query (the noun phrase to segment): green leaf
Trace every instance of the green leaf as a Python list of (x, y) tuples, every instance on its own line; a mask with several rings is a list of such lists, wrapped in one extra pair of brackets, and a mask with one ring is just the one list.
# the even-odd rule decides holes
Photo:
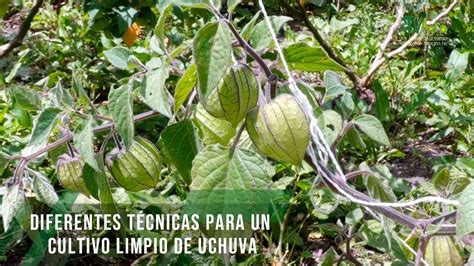
[(233, 11), (242, 0), (227, 0), (227, 9), (229, 13), (232, 13)]
[(271, 180), (268, 174), (268, 169), (264, 166), (267, 164), (264, 159), (255, 152), (239, 149), (235, 151), (232, 157), (229, 156), (229, 149), (218, 145), (211, 145), (206, 147), (198, 154), (193, 162), (192, 175), (193, 180), (190, 186), (191, 190), (205, 190), (209, 191), (216, 190), (246, 190), (265, 189), (271, 187)]
[(162, 133), (158, 145), (164, 156), (170, 163), (174, 164), (181, 175), (188, 184), (191, 183), (191, 174), (192, 162), (198, 152), (198, 143), (195, 135), (193, 126), (191, 120), (183, 120), (175, 124), (168, 126)]
[(40, 94), (33, 90), (28, 88), (15, 87), (11, 89), (10, 90), (11, 96), (15, 99), (16, 103), (24, 110), (40, 110), (41, 108), (41, 98)]
[(213, 22), (205, 25), (202, 29), (198, 31), (194, 39), (193, 48), (194, 58), (197, 69), (199, 83), (200, 95), (205, 96), (209, 92), (216, 87), (223, 77), (228, 67), (232, 62), (232, 40), (230, 36), (230, 32), (227, 26), (224, 22)]
[(324, 85), (326, 89), (323, 101), (324, 102), (331, 100), (339, 96), (344, 94), (347, 90), (347, 87), (343, 84), (342, 79), (338, 74), (332, 71), (329, 70), (324, 72)]
[(392, 253), (394, 256), (403, 261), (408, 261), (400, 245), (395, 239), (394, 237), (389, 237), (390, 241), (389, 243), (386, 236), (385, 236), (383, 227), (381, 223), (375, 220), (369, 220), (363, 224), (359, 230), (359, 232), (362, 238), (366, 243), (369, 246), (385, 253)]
[(142, 82), (140, 90), (140, 93), (146, 104), (151, 108), (170, 118), (172, 115), (170, 101), (170, 97), (169, 93), (166, 89), (165, 84), (166, 79), (169, 77), (169, 67), (166, 65), (162, 65), (162, 67), (151, 71), (147, 73)]
[(354, 128), (352, 127), (347, 131), (346, 136), (350, 144), (351, 143), (355, 147), (361, 151), (365, 151), (366, 150), (366, 146), (358, 131)]
[(102, 167), (97, 171), (93, 171), (96, 169), (89, 169), (87, 173), (96, 181), (98, 189), (98, 195), (101, 206), (104, 213), (109, 214), (120, 214), (122, 218), (120, 222), (121, 222), (122, 226), (121, 225), (120, 232), (124, 238), (127, 226), (128, 225), (124, 221), (124, 214), (120, 210), (117, 205), (113, 197), (108, 177), (105, 173), (103, 167), (104, 166), (103, 159), (103, 154), (98, 154), (97, 160)]
[(0, 153), (0, 177), (2, 176), (4, 171), (8, 165), (10, 161), (11, 160), (7, 158), (7, 155), (1, 152)]
[(33, 189), (36, 195), (37, 199), (52, 208), (58, 203), (59, 199), (59, 198), (53, 187), (50, 182), (44, 175), (39, 172), (33, 171), (30, 172), (33, 174)]
[[(254, 49), (257, 51), (270, 47), (273, 41), (270, 31), (268, 29), (266, 21), (263, 20), (256, 24), (253, 30), (250, 38), (250, 42)], [(284, 16), (270, 16), (270, 20), (274, 30), (278, 32), (285, 23), (292, 20), (292, 18)]]
[(0, 0), (0, 19), (2, 19), (7, 12), (8, 11), (8, 7), (9, 1), (7, 0)]
[(450, 175), (449, 168), (448, 169), (447, 167), (440, 170), (433, 176), (432, 181), (436, 189), (439, 190), (443, 191), (444, 190), (448, 187), (450, 179)]
[(193, 120), (195, 124), (198, 129), (199, 135), (205, 145), (214, 144), (218, 143), (224, 146), (228, 144), (231, 139), (235, 134), (235, 129), (230, 122), (220, 119), (216, 118), (211, 115), (205, 110), (201, 104), (199, 104), (196, 109), (195, 115)]
[(379, 80), (376, 80), (373, 86), (376, 98), (375, 105), (375, 111), (376, 115), (380, 121), (385, 122), (390, 122), (391, 120), (389, 97), (388, 93), (384, 90)]
[(388, 184), (388, 183), (372, 175), (368, 175), (370, 176), (365, 176), (364, 179), (368, 194), (373, 198), (379, 200), (383, 202), (395, 202), (397, 198), (392, 189)]
[(85, 164), (82, 170), (82, 177), (84, 180), (87, 190), (94, 198), (99, 199), (99, 194), (98, 179), (96, 179), (96, 175), (97, 173), (89, 164)]
[(353, 226), (357, 225), (363, 218), (364, 216), (363, 211), (359, 208), (357, 208), (353, 210), (346, 215), (346, 223)]
[(7, 186), (7, 190), (6, 193), (3, 197), (0, 212), (2, 214), (3, 226), (4, 230), (7, 231), (11, 222), (16, 215), (20, 210), (25, 202), (25, 197), (24, 192), (20, 186), (16, 183), (10, 186)]
[(457, 235), (460, 239), (465, 236), (474, 232), (474, 204), (472, 204), (474, 201), (474, 181), (465, 188), (461, 194), (460, 199), (460, 204), (458, 210), (459, 213), (457, 221)]
[(94, 137), (92, 124), (94, 119), (90, 118), (86, 122), (84, 126), (76, 131), (74, 135), (74, 144), (84, 161), (92, 167), (97, 171), (101, 171), (100, 170), (99, 166), (95, 157), (94, 144)]
[(333, 266), (336, 262), (337, 264), (337, 257), (336, 259), (337, 254), (332, 245), (325, 253), (324, 256), (323, 260), (321, 262), (321, 266)]
[(123, 85), (116, 89), (112, 89), (109, 94), (108, 101), (109, 99), (109, 110), (118, 132), (122, 138), (122, 140), (127, 149), (130, 148), (133, 143), (134, 134), (133, 111), (133, 106), (132, 97), (130, 89), (128, 85)]
[(165, 28), (164, 30), (166, 19), (172, 9), (172, 5), (168, 5), (168, 7), (162, 11), (160, 11), (160, 16), (154, 30), (154, 33), (159, 42), (160, 47), (162, 50), (166, 50), (165, 43), (164, 38), (165, 40)]
[(369, 115), (364, 114), (359, 116), (352, 121), (356, 126), (370, 138), (375, 141), (383, 145), (390, 146), (391, 146), (390, 142), (387, 135), (386, 134), (382, 125), (378, 119), (376, 117)]
[(332, 145), (336, 140), (338, 136), (342, 129), (342, 125), (343, 121), (341, 116), (336, 112), (333, 110), (325, 110), (318, 118), (319, 122), (322, 126), (321, 127), (324, 134), (327, 140), (329, 145)]
[(284, 55), (290, 69), (291, 70), (296, 70), (310, 72), (319, 72), (327, 70), (331, 70), (342, 71), (344, 68), (330, 58), (328, 56), (321, 47), (312, 47), (304, 43), (295, 43), (284, 49)]
[[(211, 2), (211, 0), (171, 0), (171, 3), (175, 4), (175, 5), (188, 7), (197, 8), (208, 8)], [(217, 8), (220, 7), (220, 0), (212, 0), (212, 2)]]
[(469, 57), (470, 52), (466, 52), (462, 53), (455, 49), (451, 53), (448, 62), (448, 69), (446, 73), (446, 77), (451, 80), (458, 78), (464, 73), (468, 65)]
[(128, 59), (131, 55), (132, 53), (126, 48), (117, 46), (109, 50), (104, 51), (104, 54), (108, 61), (114, 66), (120, 69), (126, 69), (128, 66)]
[(35, 145), (42, 144), (47, 142), (49, 136), (61, 112), (61, 109), (49, 107), (43, 110), (34, 122), (34, 126), (32, 132), (28, 145)]
[(241, 37), (246, 41), (250, 41), (249, 40), (254, 29), (256, 23), (260, 15), (261, 11), (258, 11), (254, 16), (242, 29), (240, 33)]
[(175, 101), (174, 106), (174, 111), (177, 112), (182, 104), (185, 102), (188, 96), (196, 85), (197, 81), (197, 69), (195, 64), (191, 64), (188, 68), (178, 82), (175, 89), (174, 98)]

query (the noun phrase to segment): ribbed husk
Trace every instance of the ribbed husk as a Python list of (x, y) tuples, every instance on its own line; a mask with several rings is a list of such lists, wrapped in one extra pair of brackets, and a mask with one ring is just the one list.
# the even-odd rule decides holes
[(258, 85), (257, 80), (252, 70), (247, 66), (242, 64), (229, 68), (222, 81), (217, 88), (213, 90), (210, 94), (204, 97), (203, 106), (209, 113), (215, 117), (229, 121), (235, 128), (245, 117), (249, 110), (256, 106), (258, 99)]
[(271, 101), (271, 102), (255, 108), (248, 113), (246, 119), (246, 129), (253, 143), (261, 153), (275, 160), (286, 162), (296, 165), (301, 165), (304, 155), (309, 143), (309, 136), (310, 134), (308, 121), (302, 108), (290, 94), (281, 94)]
[(129, 191), (138, 191), (151, 188), (154, 188), (159, 181), (162, 167), (161, 157), (158, 150), (152, 142), (140, 137), (136, 137), (133, 144), (128, 151), (115, 149), (106, 157), (111, 174), (119, 185)]
[(86, 195), (90, 195), (90, 194), (87, 188), (84, 180), (82, 176), (82, 172), (84, 164), (82, 160), (78, 157), (72, 157), (68, 154), (62, 154), (58, 159), (56, 168), (57, 170), (57, 176), (60, 183), (63, 187), (69, 190), (76, 191), (80, 192)]
[(425, 253), (425, 259), (427, 263), (431, 266), (460, 266), (464, 264), (462, 258), (457, 249), (452, 237), (450, 236), (432, 236), (427, 245)]

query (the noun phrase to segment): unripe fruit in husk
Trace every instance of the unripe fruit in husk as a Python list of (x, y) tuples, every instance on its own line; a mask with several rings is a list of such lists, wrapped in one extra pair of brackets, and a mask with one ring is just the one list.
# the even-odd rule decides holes
[(451, 236), (434, 236), (430, 238), (430, 239), (426, 247), (425, 255), (425, 259), (427, 263), (431, 266), (459, 266), (464, 265), (463, 259), (456, 248), (456, 246)]
[(229, 121), (235, 128), (245, 117), (249, 110), (256, 106), (258, 98), (258, 85), (256, 77), (250, 68), (245, 65), (237, 65), (229, 68), (222, 81), (217, 88), (211, 91), (205, 98), (203, 102), (204, 107), (212, 116)]
[(310, 133), (308, 121), (302, 108), (292, 96), (288, 94), (281, 94), (271, 101), (271, 102), (255, 108), (248, 113), (246, 119), (246, 129), (253, 143), (261, 153), (275, 160), (287, 162), (296, 165), (300, 165), (304, 157), (305, 152), (308, 146)]
[(130, 191), (138, 191), (151, 188), (154, 188), (159, 181), (162, 167), (161, 157), (158, 150), (152, 142), (140, 137), (136, 137), (133, 144), (127, 152), (125, 149), (116, 149), (107, 155), (107, 162), (112, 175), (120, 186)]
[(63, 154), (58, 158), (57, 165), (57, 176), (59, 181), (64, 188), (74, 191), (78, 191), (86, 195), (90, 195), (90, 194), (87, 188), (84, 180), (82, 176), (82, 172), (84, 163), (79, 157), (73, 157), (68, 154)]

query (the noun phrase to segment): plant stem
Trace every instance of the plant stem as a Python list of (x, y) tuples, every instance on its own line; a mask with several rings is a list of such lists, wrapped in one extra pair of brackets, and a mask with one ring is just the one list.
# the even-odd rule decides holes
[[(35, 158), (47, 152), (64, 144), (73, 139), (73, 135), (69, 133), (63, 137), (49, 144), (43, 148), (26, 156), (22, 156), (19, 163), (14, 176), (15, 179), (22, 176), (25, 168), (30, 161)], [(148, 111), (134, 116), (133, 121), (136, 123), (143, 120), (159, 115), (159, 113), (155, 111)], [(115, 125), (111, 122), (102, 125), (94, 128), (92, 132), (96, 133), (104, 131), (111, 129)]]
[(38, 12), (44, 0), (37, 0), (35, 4), (32, 8), (30, 12), (21, 25), (19, 30), (18, 33), (13, 40), (8, 43), (8, 45), (5, 50), (1, 51), (0, 49), (0, 58), (3, 58), (15, 48), (21, 45), (22, 42), (25, 36), (29, 30), (31, 26), (31, 23)]
[(222, 21), (227, 24), (232, 33), (237, 40), (241, 47), (243, 47), (246, 52), (258, 63), (264, 72), (267, 77), (267, 81), (270, 85), (271, 96), (276, 96), (276, 91), (277, 79), (268, 66), (260, 56), (240, 35), (237, 31), (233, 24), (226, 18), (221, 14), (220, 14), (218, 10), (213, 7), (212, 8), (213, 13)]
[(419, 239), (418, 249), (417, 254), (415, 260), (415, 266), (419, 266), (422, 265), (422, 261), (424, 260), (425, 253), (428, 240), (428, 236), (424, 233)]

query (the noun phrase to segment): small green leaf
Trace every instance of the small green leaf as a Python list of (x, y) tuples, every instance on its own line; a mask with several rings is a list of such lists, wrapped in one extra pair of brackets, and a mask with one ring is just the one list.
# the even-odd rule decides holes
[(9, 226), (13, 219), (20, 210), (25, 202), (25, 198), (24, 191), (20, 188), (19, 184), (16, 183), (7, 187), (7, 191), (2, 200), (1, 210), (0, 211), (2, 215), (3, 225), (4, 231), (8, 230)]
[(242, 0), (227, 0), (227, 9), (229, 13), (232, 13), (233, 11), (241, 1)]
[(338, 113), (333, 110), (325, 110), (318, 118), (319, 121), (322, 126), (322, 129), (326, 139), (327, 139), (329, 145), (332, 145), (336, 140), (338, 136), (342, 129), (342, 126), (343, 122), (342, 118)]
[(98, 189), (99, 191), (98, 183), (98, 179), (96, 179), (96, 173), (97, 173), (89, 164), (85, 164), (82, 170), (82, 177), (86, 186), (87, 190), (94, 198), (99, 199), (99, 194)]
[(164, 50), (166, 49), (165, 44), (165, 40), (164, 42), (165, 36), (165, 28), (164, 30), (166, 19), (170, 13), (170, 12), (172, 9), (172, 5), (168, 5), (168, 7), (162, 11), (160, 11), (160, 16), (154, 30), (154, 33), (159, 42), (160, 47), (163, 51)]
[(0, 19), (3, 19), (4, 15), (6, 14), (8, 10), (8, 6), (9, 2), (8, 0), (0, 0)]
[(162, 67), (147, 73), (142, 82), (140, 89), (140, 93), (146, 104), (151, 108), (170, 118), (172, 115), (170, 101), (170, 97), (169, 93), (166, 89), (165, 82), (169, 75), (169, 67), (166, 65), (162, 65)]
[(41, 144), (47, 142), (49, 136), (61, 112), (61, 109), (49, 107), (43, 110), (34, 122), (34, 126), (32, 132), (28, 145), (36, 145)]
[(380, 121), (385, 122), (390, 122), (391, 120), (390, 106), (389, 97), (388, 93), (384, 90), (379, 80), (376, 80), (373, 86), (376, 98), (375, 105), (375, 111), (376, 115)]
[(220, 0), (171, 0), (171, 4), (172, 3), (175, 5), (188, 7), (197, 8), (208, 8), (211, 3), (218, 8), (220, 7)]
[(112, 89), (109, 94), (108, 101), (109, 99), (109, 107), (110, 113), (120, 135), (127, 149), (130, 148), (133, 143), (134, 134), (133, 111), (133, 106), (132, 97), (130, 89), (128, 85), (123, 85), (116, 89)]
[[(256, 24), (253, 30), (250, 38), (250, 42), (254, 49), (258, 51), (270, 47), (273, 41), (270, 31), (268, 29), (266, 21), (263, 20)], [(292, 20), (292, 18), (284, 16), (270, 16), (270, 20), (274, 30), (278, 32), (285, 23)]]
[(52, 208), (58, 203), (59, 199), (59, 198), (53, 187), (50, 182), (44, 175), (39, 172), (33, 171), (30, 172), (33, 174), (33, 189), (36, 195), (37, 199)]
[(379, 200), (383, 202), (395, 202), (397, 198), (389, 184), (372, 175), (368, 175), (370, 176), (365, 176), (364, 180), (369, 195), (373, 198)]
[(474, 203), (473, 205), (474, 199), (474, 182), (470, 183), (462, 192), (460, 198), (460, 204), (458, 210), (459, 213), (457, 221), (457, 235), (460, 239), (465, 236), (474, 232)]
[(466, 52), (462, 53), (455, 49), (451, 53), (448, 62), (448, 69), (446, 73), (446, 77), (451, 80), (453, 80), (461, 76), (465, 71), (468, 65), (469, 57), (470, 52)]
[(126, 69), (128, 66), (128, 60), (132, 53), (127, 49), (126, 48), (117, 46), (109, 50), (104, 51), (104, 54), (107, 59), (111, 64), (120, 69)]
[(340, 71), (345, 68), (342, 67), (328, 56), (321, 47), (312, 47), (304, 43), (295, 43), (284, 49), (284, 55), (289, 66), (290, 70), (296, 70), (310, 72), (319, 72), (327, 70), (333, 70)]
[(449, 168), (444, 168), (435, 173), (435, 174), (432, 179), (432, 181), (436, 189), (439, 190), (443, 191), (448, 187), (450, 179), (450, 175)]
[(390, 146), (391, 146), (390, 142), (387, 135), (386, 134), (382, 125), (378, 119), (376, 117), (369, 115), (364, 114), (359, 116), (352, 121), (356, 126), (370, 138), (375, 141), (383, 145)]
[(232, 40), (230, 35), (230, 31), (224, 22), (213, 22), (205, 25), (202, 29), (198, 31), (194, 39), (193, 48), (194, 58), (197, 69), (199, 83), (200, 95), (205, 96), (209, 92), (216, 87), (223, 77), (228, 67), (232, 62)]
[(11, 160), (7, 158), (7, 155), (1, 152), (0, 153), (0, 177), (2, 176), (5, 169), (8, 165), (10, 161)]
[[(375, 220), (368, 220), (363, 224), (359, 230), (360, 235), (367, 245), (380, 251), (387, 253), (392, 253), (394, 256), (403, 261), (408, 261), (400, 245), (394, 237), (386, 238), (383, 227), (381, 223)], [(390, 239), (390, 242), (387, 240)]]
[(92, 124), (94, 119), (90, 118), (86, 122), (84, 126), (76, 131), (74, 135), (74, 144), (84, 161), (92, 167), (97, 171), (101, 171), (100, 170), (99, 166), (95, 157), (94, 144), (94, 137)]
[(177, 112), (182, 104), (185, 102), (188, 96), (196, 85), (197, 81), (197, 69), (195, 64), (191, 64), (188, 68), (178, 82), (175, 89), (174, 98), (175, 101), (174, 106), (174, 111)]
[(41, 108), (41, 98), (40, 94), (33, 90), (28, 88), (15, 87), (10, 90), (11, 95), (15, 100), (18, 105), (24, 110), (40, 110)]
[(193, 120), (195, 124), (198, 129), (199, 135), (205, 145), (214, 144), (218, 143), (224, 146), (228, 144), (231, 139), (235, 134), (235, 129), (230, 122), (220, 119), (216, 118), (211, 115), (205, 110), (201, 104), (199, 104), (196, 109), (195, 115)]
[(260, 15), (261, 11), (258, 11), (254, 16), (242, 29), (240, 33), (241, 37), (246, 41), (250, 41), (249, 40), (251, 37), (252, 32), (258, 19)]
[(346, 215), (346, 223), (353, 226), (356, 225), (362, 220), (364, 216), (363, 211), (359, 208), (357, 208), (353, 210)]
[(331, 100), (341, 95), (344, 95), (348, 88), (343, 84), (342, 79), (338, 74), (333, 71), (328, 70), (324, 72), (324, 85), (326, 89), (323, 101), (323, 103), (327, 101)]
[(191, 172), (192, 162), (198, 151), (198, 143), (194, 132), (194, 128), (190, 120), (183, 120), (175, 124), (168, 126), (162, 133), (158, 145), (166, 160), (170, 163), (174, 164), (181, 175), (187, 183), (191, 183)]

